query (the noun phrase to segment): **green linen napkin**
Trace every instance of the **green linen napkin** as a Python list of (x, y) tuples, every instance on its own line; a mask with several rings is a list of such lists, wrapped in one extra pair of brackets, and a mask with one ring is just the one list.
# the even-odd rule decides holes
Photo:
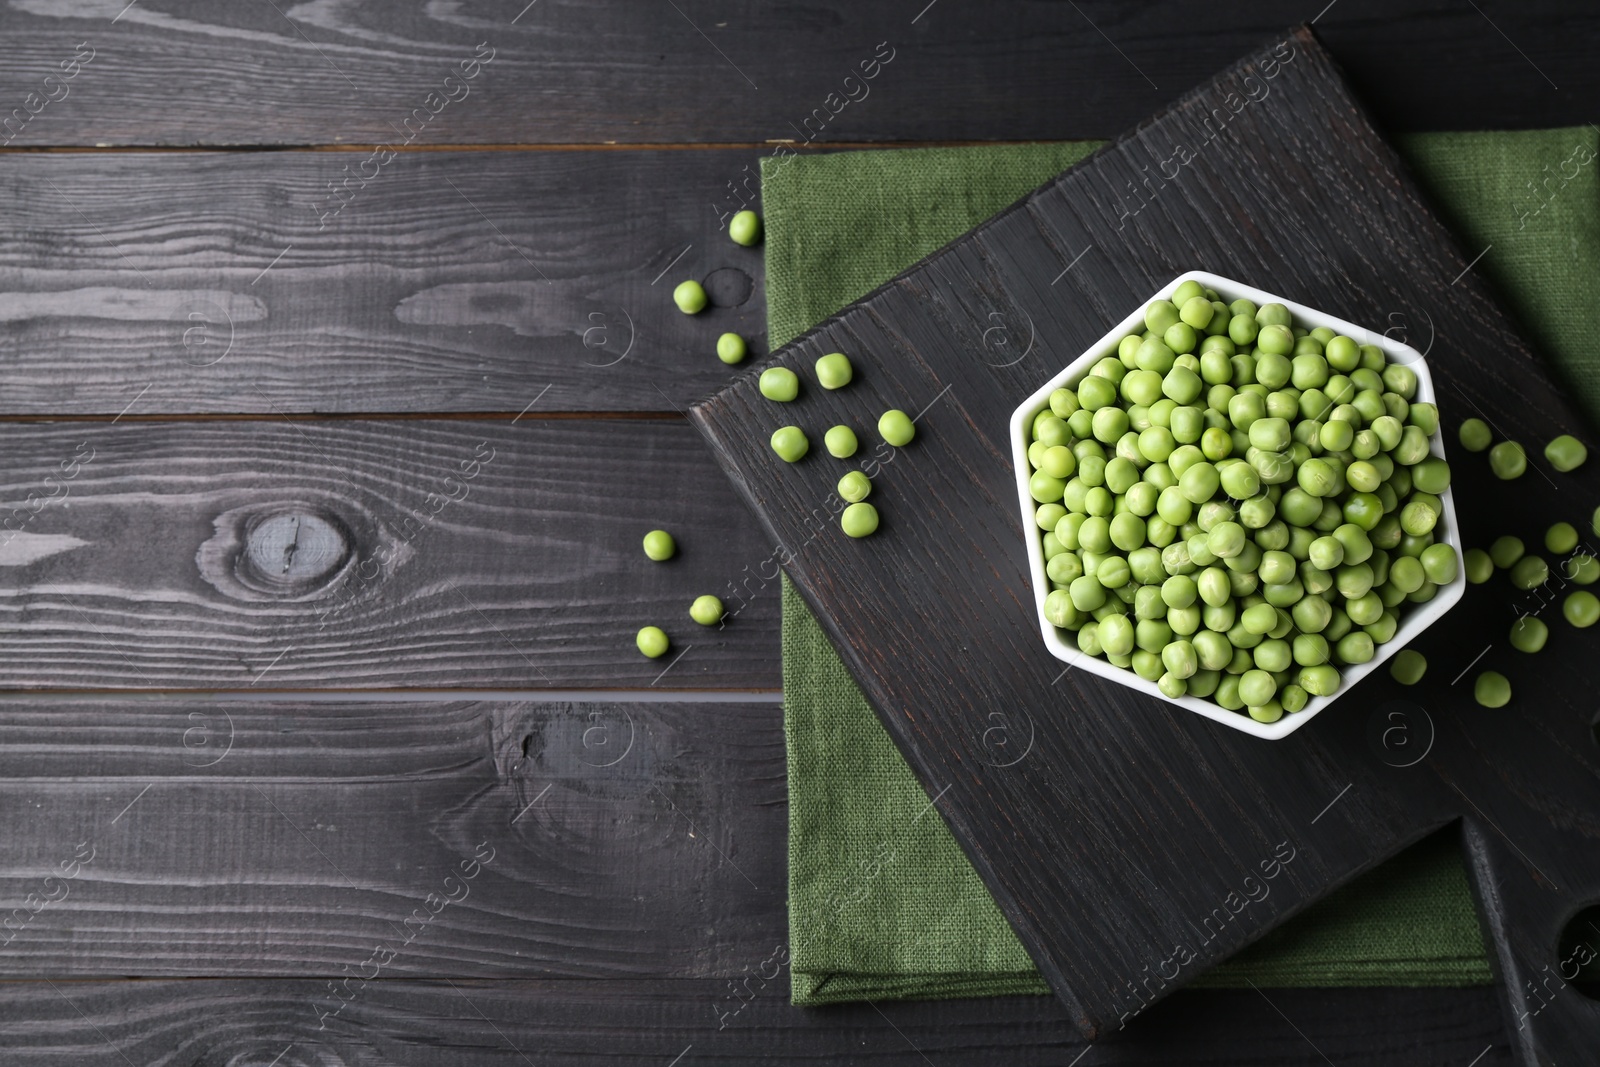
[[(1048, 992), (1022, 947), (801, 600), (785, 580), (783, 592), (783, 680), (789, 771), (790, 953), (794, 1002), (811, 1005), (859, 999), (941, 997)], [(778, 156), (762, 160), (770, 344), (780, 346), (1038, 186), (1098, 147), (1094, 142)], [(1473, 269), (1485, 274), (1592, 412), (1600, 411), (1600, 361), (1588, 343), (1600, 303), (1600, 198), (1596, 178), (1597, 131), (1587, 127), (1529, 132), (1421, 134), (1399, 137), (1398, 148), (1470, 255), (1488, 249)], [(1198, 982), (1207, 985), (1463, 985), (1489, 982), (1491, 976), (1454, 833), (1447, 829), (1293, 919)]]

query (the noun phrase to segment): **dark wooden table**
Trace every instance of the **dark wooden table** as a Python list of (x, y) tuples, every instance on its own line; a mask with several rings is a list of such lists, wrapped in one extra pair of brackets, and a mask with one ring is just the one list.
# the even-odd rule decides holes
[[(0, 413), (0, 701), (0, 977), (0, 1063), (287, 1065), (794, 1062), (1106, 1064), (1509, 1064), (1506, 1027), (1489, 989), (1183, 991), (1088, 1051), (1047, 997), (792, 1009), (785, 977), (733, 987), (783, 957), (785, 820), (776, 586), (765, 585), (733, 624), (660, 664), (632, 650), (636, 627), (680, 614), (693, 593), (726, 590), (769, 552), (679, 409), (725, 382), (709, 326), (670, 308), (671, 282), (716, 273), (719, 323), (761, 340), (765, 296), (761, 256), (720, 233), (725, 213), (756, 197), (755, 160), (782, 139), (827, 147), (1109, 137), (1288, 24), (1310, 20), (1390, 130), (1537, 127), (1592, 121), (1600, 16), (1550, 5), (1379, 3), (1200, 5), (906, 3), (753, 9), (702, 3), (235, 4), (17, 1), (0, 11)], [(893, 53), (863, 98), (832, 115), (826, 104), (859, 62)], [(657, 524), (678, 531), (684, 552), (667, 567), (646, 564), (637, 539)]]

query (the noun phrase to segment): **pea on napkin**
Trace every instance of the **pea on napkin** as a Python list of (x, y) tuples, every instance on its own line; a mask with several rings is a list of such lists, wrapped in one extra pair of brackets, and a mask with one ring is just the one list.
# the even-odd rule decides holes
[[(1049, 992), (1017, 939), (797, 594), (784, 583), (783, 598), (785, 728), (789, 762), (791, 971), (795, 1003)], [(773, 157), (762, 160), (770, 344), (780, 346), (1024, 195), (1099, 146), (1081, 142)], [(1586, 127), (1540, 131), (1406, 135), (1397, 146), (1469, 253), (1488, 248), (1476, 265), (1593, 414), (1600, 413), (1600, 357), (1584, 342), (1600, 303), (1600, 189), (1595, 176), (1600, 133)], [(1197, 982), (1211, 986), (1465, 985), (1492, 980), (1454, 833), (1448, 828), (1302, 914)], [(1426, 339), (1426, 323), (1393, 321), (1374, 325), (1412, 330), (1413, 344)], [(1460, 416), (1446, 416), (1451, 435)]]

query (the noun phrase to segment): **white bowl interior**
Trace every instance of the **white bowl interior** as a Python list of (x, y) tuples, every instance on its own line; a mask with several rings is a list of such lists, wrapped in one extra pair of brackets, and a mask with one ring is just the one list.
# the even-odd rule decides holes
[[(1074, 669), (1082, 669), (1263, 739), (1279, 739), (1293, 732), (1345, 694), (1460, 601), (1465, 589), (1464, 567), (1426, 603), (1409, 605), (1393, 639), (1377, 646), (1377, 653), (1369, 663), (1340, 669), (1344, 684), (1330, 697), (1312, 697), (1299, 713), (1286, 713), (1274, 723), (1259, 723), (1242, 712), (1230, 711), (1207, 699), (1189, 696), (1170, 698), (1130, 669), (1120, 668), (1104, 659), (1088, 656), (1062, 639), (1061, 632), (1044, 615), (1044, 600), (1051, 587), (1045, 571), (1041, 534), (1034, 517), (1037, 506), (1029, 489), (1028, 434), (1034, 417), (1047, 406), (1050, 393), (1063, 385), (1075, 385), (1102, 357), (1115, 354), (1120, 339), (1142, 325), (1144, 310), (1151, 300), (1170, 297), (1183, 282), (1193, 280), (1216, 291), (1225, 303), (1244, 297), (1260, 305), (1276, 301), (1289, 309), (1297, 324), (1309, 329), (1325, 326), (1365, 344), (1381, 347), (1389, 361), (1409, 366), (1418, 376), (1416, 401), (1438, 403), (1426, 360), (1414, 348), (1362, 327), (1265, 291), (1208, 272), (1192, 271), (1180, 275), (1151, 295), (1086, 351), (1027, 398), (1011, 417), (1013, 456), (1029, 556), (1036, 610), (1044, 642), (1051, 653)], [(1450, 488), (1440, 495), (1444, 510), (1435, 538), (1462, 552)], [(1431, 452), (1443, 459), (1442, 433), (1433, 435)]]

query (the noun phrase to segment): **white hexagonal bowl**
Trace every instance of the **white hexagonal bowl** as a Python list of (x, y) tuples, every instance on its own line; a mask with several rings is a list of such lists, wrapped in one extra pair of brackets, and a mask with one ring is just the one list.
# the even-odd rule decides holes
[[(1224, 725), (1264, 739), (1280, 739), (1295, 731), (1348, 692), (1459, 602), (1465, 589), (1464, 568), (1427, 603), (1409, 605), (1393, 639), (1379, 646), (1372, 662), (1354, 667), (1340, 667), (1344, 683), (1332, 697), (1312, 697), (1299, 713), (1286, 713), (1275, 723), (1259, 723), (1242, 712), (1230, 711), (1206, 699), (1187, 696), (1174, 699), (1163, 695), (1155, 684), (1102, 658), (1087, 656), (1063, 639), (1063, 633), (1045, 617), (1044, 602), (1051, 585), (1046, 575), (1041, 532), (1034, 517), (1037, 506), (1029, 491), (1028, 432), (1035, 416), (1048, 405), (1049, 394), (1058, 387), (1077, 384), (1101, 357), (1115, 355), (1120, 339), (1142, 325), (1144, 309), (1151, 300), (1170, 297), (1183, 282), (1193, 280), (1215, 291), (1225, 303), (1244, 297), (1260, 305), (1274, 301), (1288, 307), (1297, 324), (1309, 329), (1325, 326), (1365, 344), (1377, 345), (1390, 361), (1408, 365), (1418, 376), (1416, 400), (1437, 403), (1427, 362), (1419, 352), (1384, 335), (1265, 291), (1207, 272), (1193, 271), (1180, 275), (1145, 300), (1086, 351), (1027, 398), (1014, 412), (1010, 424), (1014, 463), (1038, 620), (1043, 640), (1051, 654), (1070, 665), (1186, 709)], [(1444, 512), (1435, 537), (1462, 553), (1451, 489), (1441, 494)], [(1431, 451), (1443, 459), (1442, 434), (1434, 434)]]

